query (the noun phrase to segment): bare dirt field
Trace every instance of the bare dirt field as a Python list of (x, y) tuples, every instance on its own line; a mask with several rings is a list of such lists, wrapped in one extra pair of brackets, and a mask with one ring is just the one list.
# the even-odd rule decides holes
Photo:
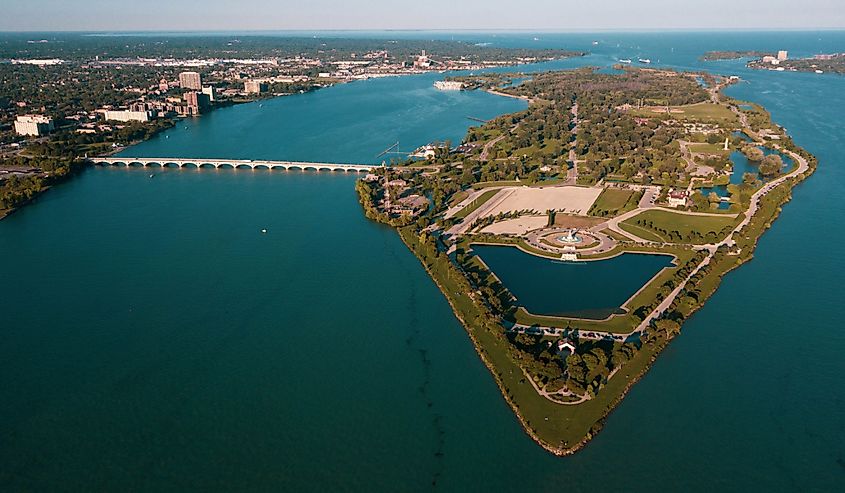
[(509, 219), (492, 224), (482, 229), (482, 233), (523, 235), (530, 231), (542, 228), (546, 226), (548, 222), (548, 216), (544, 215), (542, 216), (523, 216), (513, 219)]
[(549, 210), (555, 210), (573, 214), (585, 215), (601, 193), (602, 189), (570, 186), (535, 188), (521, 187), (510, 187), (502, 189), (493, 199), (487, 202), (485, 206), (489, 205), (478, 217), (484, 217), (501, 213), (528, 210), (533, 210), (542, 214)]

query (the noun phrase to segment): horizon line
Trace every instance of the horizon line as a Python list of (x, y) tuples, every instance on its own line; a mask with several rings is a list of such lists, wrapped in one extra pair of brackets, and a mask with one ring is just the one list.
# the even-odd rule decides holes
[(825, 31), (830, 32), (845, 31), (845, 26), (839, 27), (808, 27), (719, 27), (637, 28), (622, 27), (618, 28), (578, 28), (562, 30), (550, 28), (394, 28), (299, 28), (259, 29), (248, 28), (242, 29), (235, 28), (217, 29), (213, 28), (185, 29), (157, 29), (149, 28), (120, 30), (112, 29), (43, 29), (9, 30), (0, 28), (0, 33), (7, 34), (50, 33), (65, 33), (92, 34), (111, 33), (115, 34), (150, 33), (201, 33), (208, 32), (231, 33), (278, 33), (282, 32), (301, 33), (328, 32), (356, 32), (360, 33), (375, 32), (468, 32), (489, 33), (514, 32), (563, 34), (578, 33), (604, 33), (608, 32), (623, 33), (658, 32), (687, 32), (692, 31), (703, 32), (810, 32)]

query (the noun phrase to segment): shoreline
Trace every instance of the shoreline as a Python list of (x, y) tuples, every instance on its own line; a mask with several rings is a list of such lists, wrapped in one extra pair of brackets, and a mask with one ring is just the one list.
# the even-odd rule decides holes
[[(641, 370), (631, 376), (621, 391), (612, 399), (607, 408), (589, 429), (586, 435), (573, 445), (562, 447), (556, 446), (542, 439), (531, 427), (527, 419), (520, 410), (519, 405), (514, 402), (492, 362), (488, 359), (482, 346), (473, 332), (473, 328), (460, 313), (453, 299), (421, 255), (409, 242), (400, 228), (395, 228), (402, 241), (418, 260), (428, 275), (446, 299), (453, 313), (462, 326), (472, 342), (474, 350), (492, 376), (502, 396), (514, 414), (526, 435), (548, 452), (559, 457), (571, 456), (581, 450), (602, 430), (607, 419), (617, 408), (634, 386), (647, 374), (658, 357), (674, 339), (680, 335), (680, 331), (665, 339), (648, 354), (643, 354), (649, 358)], [(791, 201), (793, 188), (799, 185), (815, 172), (817, 163), (813, 157), (813, 163), (807, 171), (792, 177), (792, 181), (785, 181), (777, 186), (785, 184), (789, 185), (785, 195), (774, 206), (774, 214), (762, 225), (762, 229), (755, 241), (751, 253), (737, 258), (738, 262), (718, 274), (717, 279), (685, 319), (685, 323), (704, 307), (709, 299), (718, 289), (725, 275), (737, 269), (753, 259), (753, 253), (760, 239), (772, 226), (782, 211), (783, 206)]]

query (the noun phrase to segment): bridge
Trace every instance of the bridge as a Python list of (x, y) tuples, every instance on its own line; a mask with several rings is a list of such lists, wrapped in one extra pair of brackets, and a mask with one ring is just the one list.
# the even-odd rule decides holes
[(358, 172), (369, 172), (376, 166), (365, 164), (351, 164), (289, 161), (249, 160), (223, 159), (189, 158), (149, 158), (127, 157), (101, 157), (99, 158), (88, 158), (88, 161), (96, 165), (108, 165), (132, 167), (176, 167), (180, 168), (191, 167), (199, 169), (205, 167), (219, 169), (271, 169), (327, 171)]

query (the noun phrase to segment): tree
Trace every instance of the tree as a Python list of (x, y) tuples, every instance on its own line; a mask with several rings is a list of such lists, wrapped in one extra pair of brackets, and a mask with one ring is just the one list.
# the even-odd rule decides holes
[(765, 157), (764, 152), (759, 148), (755, 146), (745, 146), (742, 150), (743, 154), (751, 161), (758, 162), (762, 161)]
[(761, 173), (765, 176), (772, 176), (776, 175), (780, 173), (783, 167), (783, 160), (779, 155), (775, 154), (770, 154), (763, 159), (759, 167)]

